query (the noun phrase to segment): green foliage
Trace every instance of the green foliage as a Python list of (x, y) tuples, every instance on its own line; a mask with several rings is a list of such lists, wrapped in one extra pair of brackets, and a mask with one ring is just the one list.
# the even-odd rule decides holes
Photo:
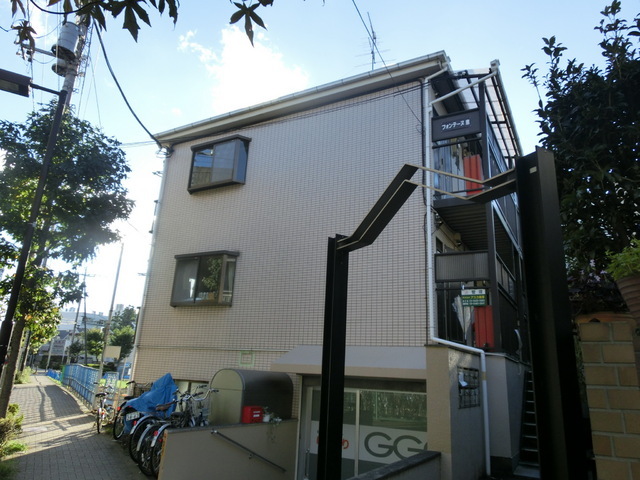
[(125, 326), (120, 328), (113, 331), (110, 335), (110, 344), (116, 346), (120, 346), (121, 348), (120, 354), (118, 359), (118, 363), (124, 359), (130, 354), (133, 349), (134, 343), (135, 331), (133, 327), (129, 326)]
[(30, 383), (30, 378), (33, 372), (31, 368), (29, 367), (25, 367), (22, 371), (18, 372), (17, 373), (15, 377), (14, 384), (25, 384)]
[(0, 457), (5, 456), (11, 452), (15, 451), (15, 446), (12, 446), (11, 442), (21, 431), (21, 425), (23, 420), (23, 416), (19, 414), (19, 409), (17, 404), (10, 404), (5, 418), (0, 418)]
[[(115, 221), (127, 218), (133, 206), (122, 183), (130, 171), (118, 141), (105, 135), (68, 111), (63, 117), (62, 126), (55, 147), (34, 240), (34, 262), (40, 266), (43, 258), (58, 259), (76, 265), (94, 256), (96, 246), (117, 241), (119, 235), (109, 227)], [(4, 232), (14, 238), (21, 238), (39, 175), (56, 106), (54, 101), (37, 112), (31, 113), (24, 125), (0, 120), (0, 148), (7, 152), (0, 175), (0, 184), (3, 194), (0, 198), (0, 223)]]
[(115, 313), (112, 318), (111, 323), (111, 329), (115, 330), (119, 329), (123, 327), (128, 327), (135, 328), (138, 313), (134, 306), (127, 306), (121, 311)]
[[(588, 67), (574, 59), (564, 62), (565, 47), (553, 37), (543, 39), (545, 52), (549, 57), (547, 74), (540, 78), (534, 64), (524, 67), (525, 76), (537, 89), (544, 90), (545, 102), (541, 97), (538, 110), (542, 146), (552, 151), (555, 158), (562, 221), (571, 292), (582, 312), (597, 310), (617, 310), (623, 305), (618, 295), (611, 295), (607, 289), (612, 280), (607, 273), (607, 252), (620, 252), (638, 232), (640, 221), (640, 166), (638, 160), (640, 129), (640, 61), (636, 47), (640, 30), (640, 15), (630, 23), (618, 17), (621, 9), (620, 1), (614, 1), (601, 12), (604, 18), (596, 28), (604, 37), (599, 45), (606, 62), (604, 70), (594, 66)], [(596, 290), (599, 282), (605, 290), (594, 294), (601, 301), (594, 303), (593, 286)]]
[[(34, 2), (33, 5), (46, 13), (66, 16), (72, 13), (80, 13), (88, 15), (101, 29), (106, 30), (107, 25), (105, 13), (115, 18), (122, 15), (123, 21), (122, 28), (128, 30), (132, 37), (137, 41), (140, 26), (139, 21), (151, 26), (148, 9), (149, 4), (161, 15), (167, 10), (168, 15), (176, 24), (178, 17), (179, 0), (149, 0), (148, 2), (139, 0), (111, 0), (107, 2), (99, 2), (80, 0), (73, 1), (65, 0), (62, 3), (62, 11), (58, 12), (44, 9)], [(258, 7), (272, 6), (275, 0), (259, 0), (255, 3), (249, 0), (242, 0), (238, 2), (231, 2), (237, 10), (231, 15), (230, 23), (235, 23), (244, 18), (245, 32), (253, 45), (253, 23), (266, 28), (263, 20), (256, 12)], [(16, 32), (17, 38), (16, 43), (22, 45), (24, 49), (34, 50), (36, 32), (29, 21), (23, 19), (13, 24), (12, 29)], [(23, 0), (11, 0), (13, 18), (19, 13), (25, 16), (27, 15)], [(59, 4), (62, 0), (49, 0), (48, 6)]]
[(610, 263), (607, 270), (616, 281), (629, 276), (640, 275), (640, 243), (637, 239), (633, 239), (627, 247), (626, 247), (620, 252), (616, 254), (609, 252), (608, 256)]
[(102, 332), (98, 329), (91, 329), (87, 331), (86, 338), (86, 345), (88, 354), (100, 357), (104, 348), (104, 337)]
[(72, 360), (72, 362), (77, 360), (78, 355), (82, 352), (84, 347), (82, 343), (80, 341), (76, 340), (69, 346), (69, 354)]

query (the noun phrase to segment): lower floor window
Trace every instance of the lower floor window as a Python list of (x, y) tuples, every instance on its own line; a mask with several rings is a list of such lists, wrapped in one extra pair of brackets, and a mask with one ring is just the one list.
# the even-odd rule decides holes
[(232, 303), (236, 264), (238, 252), (222, 251), (211, 252), (176, 256), (176, 266), (171, 301), (171, 306), (190, 305), (231, 305)]

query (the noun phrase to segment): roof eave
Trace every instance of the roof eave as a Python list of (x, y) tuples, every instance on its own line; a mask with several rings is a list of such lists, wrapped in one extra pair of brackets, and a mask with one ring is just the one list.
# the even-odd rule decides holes
[(362, 94), (398, 85), (429, 76), (444, 68), (449, 69), (449, 58), (441, 51), (429, 55), (323, 85), (292, 94), (267, 102), (227, 113), (157, 134), (156, 138), (164, 145), (168, 146), (254, 124), (354, 97)]

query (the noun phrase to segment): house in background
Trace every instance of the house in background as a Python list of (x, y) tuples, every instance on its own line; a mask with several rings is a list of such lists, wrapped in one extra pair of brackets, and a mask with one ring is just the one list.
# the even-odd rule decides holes
[[(403, 459), (425, 449), (440, 452), (441, 479), (476, 479), (492, 469), (512, 470), (519, 464), (523, 399), (529, 359), (517, 198), (511, 194), (483, 203), (468, 200), (484, 188), (477, 182), (506, 172), (521, 153), (497, 63), (480, 70), (454, 71), (444, 51), (427, 56), (342, 80), (162, 133), (158, 137), (173, 153), (166, 159), (146, 291), (137, 331), (134, 379), (149, 382), (170, 371), (182, 387), (209, 382), (231, 370), (242, 376), (262, 372), (289, 374), (293, 384), (291, 411), (274, 411), (280, 418), (297, 420), (291, 479), (315, 478), (318, 449), (321, 353), (324, 318), (328, 237), (351, 235), (405, 163), (418, 166), (413, 181), (432, 188), (417, 188), (373, 244), (350, 255), (347, 317), (342, 479)], [(480, 349), (486, 353), (486, 372), (482, 371)]]

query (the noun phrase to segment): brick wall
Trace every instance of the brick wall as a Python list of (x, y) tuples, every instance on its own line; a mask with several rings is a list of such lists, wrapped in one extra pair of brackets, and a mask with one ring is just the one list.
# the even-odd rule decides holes
[[(579, 324), (584, 370), (591, 421), (593, 443), (599, 480), (640, 480), (640, 390), (636, 368), (634, 351), (632, 341), (631, 318), (625, 315), (619, 315), (607, 321), (589, 321)], [(598, 319), (598, 315), (590, 316)]]

